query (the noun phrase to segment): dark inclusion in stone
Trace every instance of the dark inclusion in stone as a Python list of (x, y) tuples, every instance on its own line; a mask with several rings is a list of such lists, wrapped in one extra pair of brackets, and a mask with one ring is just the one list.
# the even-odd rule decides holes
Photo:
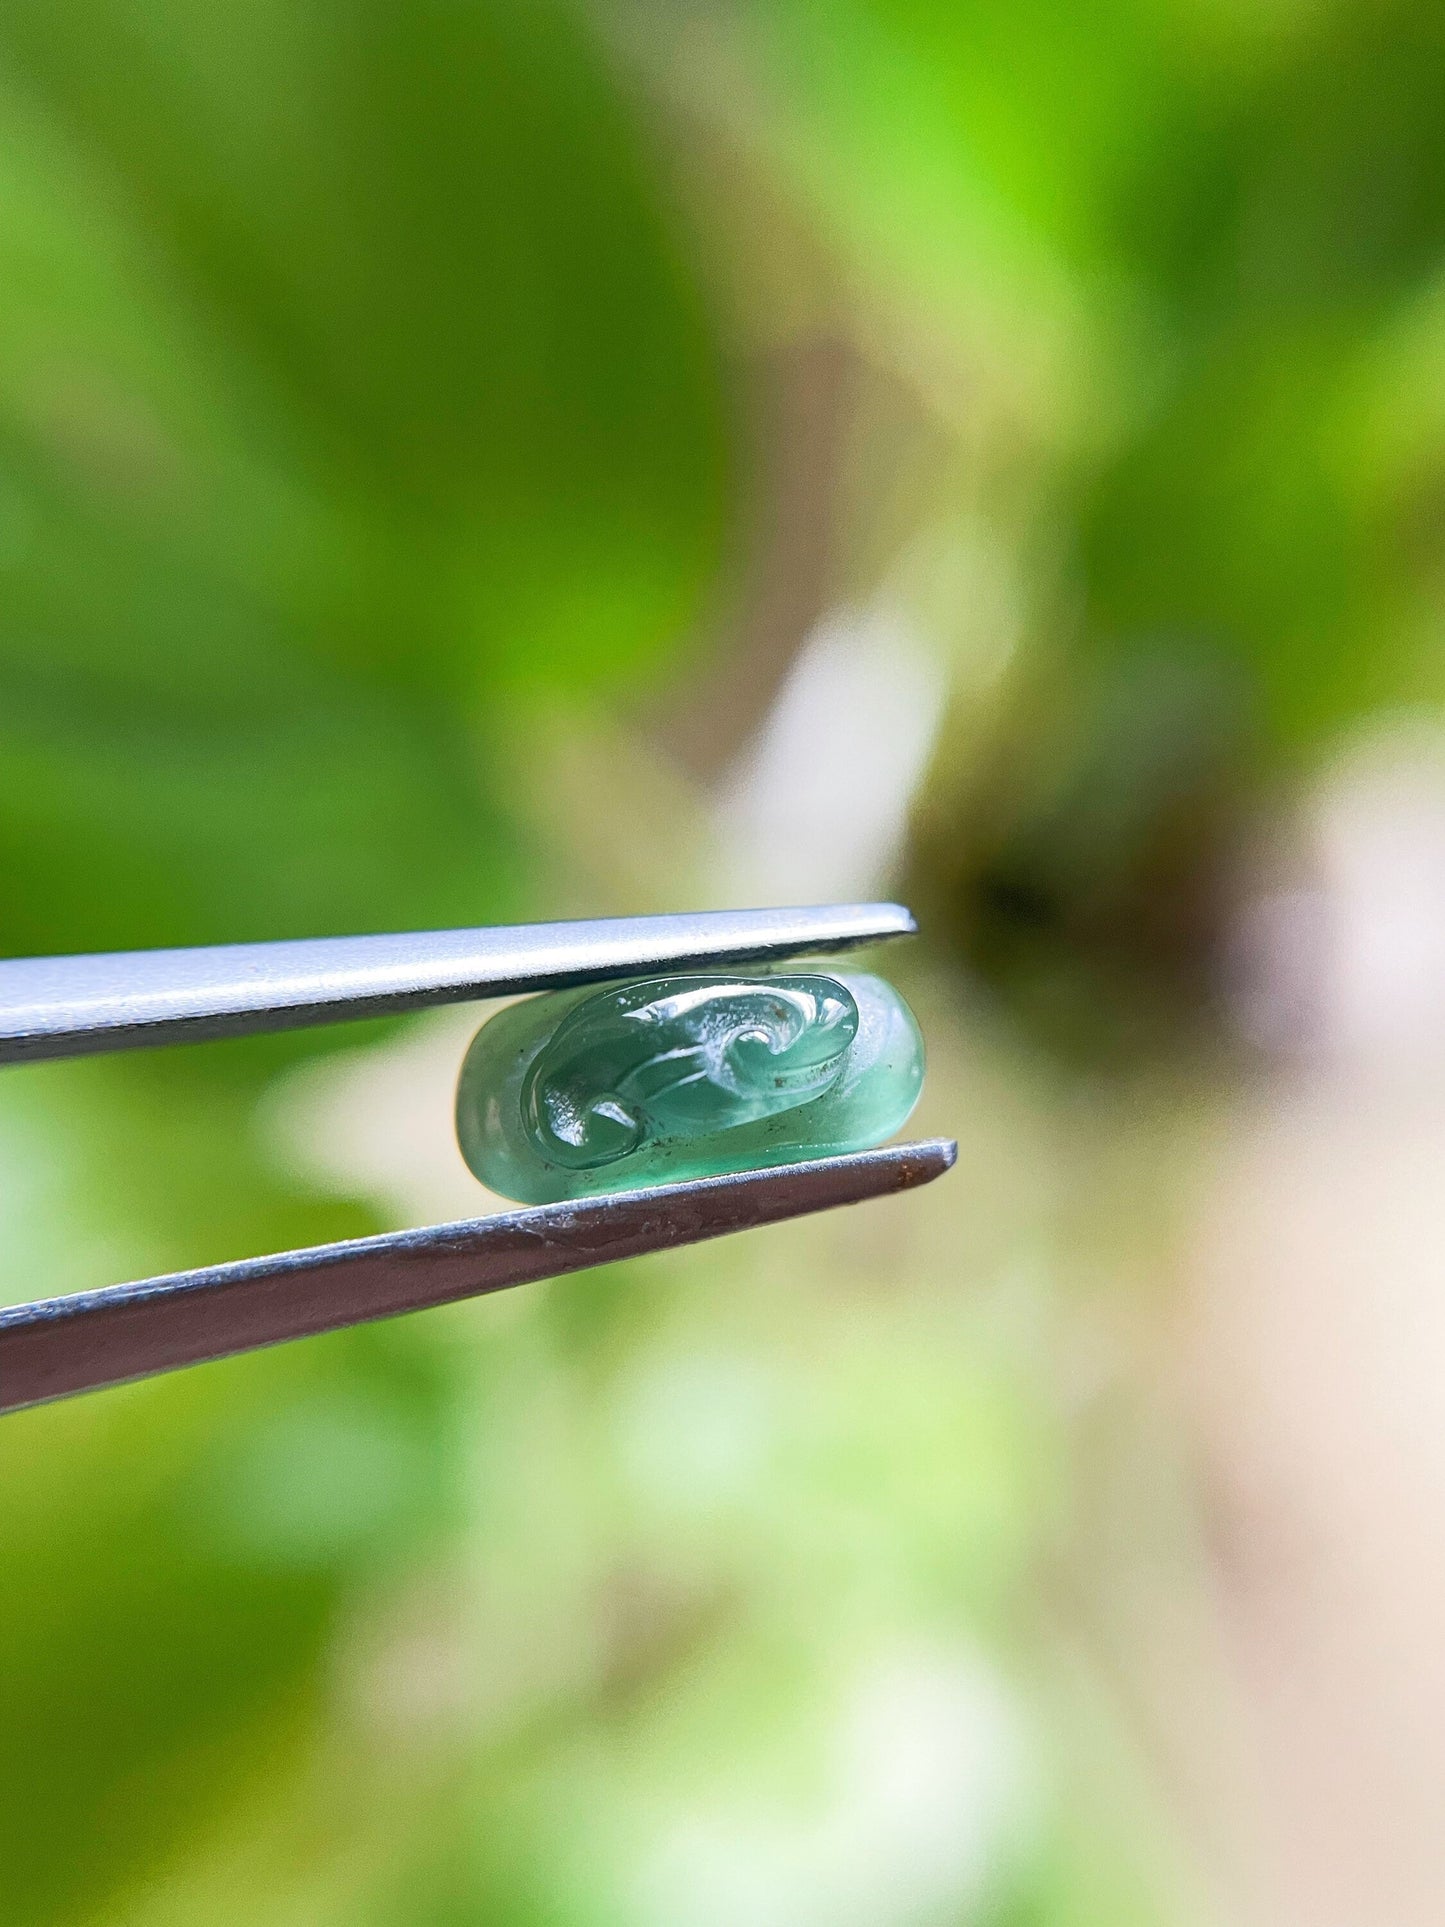
[(917, 1024), (899, 994), (875, 975), (682, 975), (536, 997), (510, 1007), (489, 1021), (473, 1039), (462, 1069), (457, 1098), (457, 1137), (469, 1168), (489, 1188), (523, 1202), (540, 1203), (873, 1147), (898, 1130), (913, 1108), (922, 1083), (924, 1055)]

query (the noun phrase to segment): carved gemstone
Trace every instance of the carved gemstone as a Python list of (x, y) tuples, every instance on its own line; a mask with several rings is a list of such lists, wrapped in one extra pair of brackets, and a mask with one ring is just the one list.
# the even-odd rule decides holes
[(914, 1107), (923, 1077), (923, 1047), (915, 1021), (896, 991), (876, 976), (853, 974), (750, 977), (687, 975), (538, 997), (510, 1007), (483, 1026), (466, 1054), (457, 1095), (457, 1130), (463, 1155), (476, 1177), (502, 1195), (538, 1203), (871, 1147), (899, 1128)]

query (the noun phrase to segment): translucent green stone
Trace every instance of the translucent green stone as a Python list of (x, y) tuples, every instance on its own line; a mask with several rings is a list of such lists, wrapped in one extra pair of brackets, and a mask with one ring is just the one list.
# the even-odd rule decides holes
[(539, 1203), (872, 1147), (897, 1131), (914, 1107), (923, 1079), (924, 1052), (916, 1022), (896, 990), (874, 975), (851, 974), (758, 976), (682, 975), (537, 997), (509, 1007), (486, 1024), (473, 1040), (462, 1068), (457, 1099), (457, 1136), (468, 1167), (490, 1189), (524, 1202)]

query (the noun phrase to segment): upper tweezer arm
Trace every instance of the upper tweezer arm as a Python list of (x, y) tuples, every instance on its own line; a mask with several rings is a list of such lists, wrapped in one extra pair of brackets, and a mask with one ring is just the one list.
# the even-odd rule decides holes
[(909, 911), (887, 903), (697, 913), (444, 931), (0, 961), (0, 1064), (241, 1035), (400, 1012), (427, 1006), (718, 964), (768, 963), (914, 932)]

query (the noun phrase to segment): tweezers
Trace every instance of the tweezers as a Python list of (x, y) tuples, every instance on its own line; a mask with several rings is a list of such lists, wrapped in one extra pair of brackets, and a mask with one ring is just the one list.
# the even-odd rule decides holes
[[(0, 1413), (289, 1340), (438, 1305), (917, 1187), (953, 1164), (957, 1146), (937, 1139), (503, 1213), (446, 1225), (341, 1242), (27, 1303), (0, 1311)], [(914, 933), (913, 917), (897, 904), (866, 904), (673, 915), (406, 934), (0, 961), (0, 1065), (307, 1026), (500, 996), (718, 965), (768, 965)]]

